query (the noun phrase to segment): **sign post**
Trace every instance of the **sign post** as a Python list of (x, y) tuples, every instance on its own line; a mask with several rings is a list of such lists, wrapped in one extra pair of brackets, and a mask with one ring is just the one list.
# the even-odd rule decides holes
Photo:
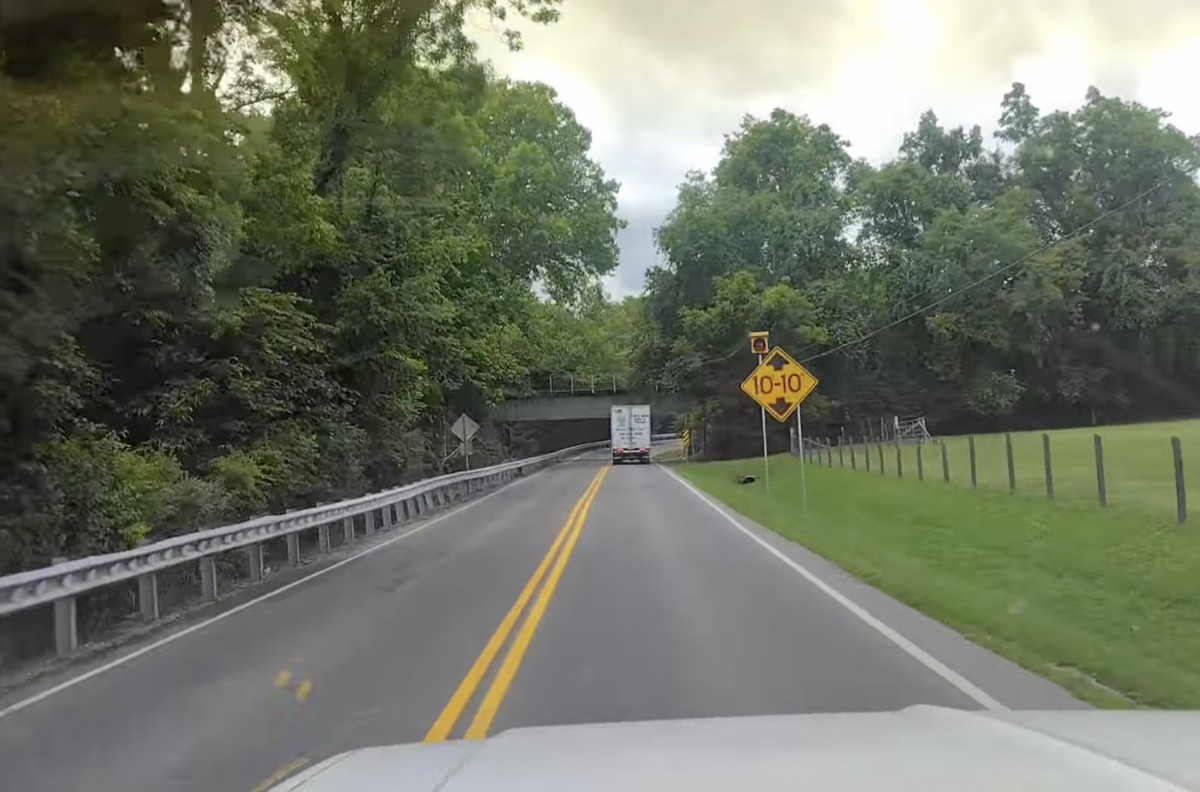
[[(760, 368), (764, 358), (769, 348), (769, 335), (767, 331), (750, 332), (751, 351), (757, 355)], [(764, 405), (760, 408), (764, 466), (764, 480), (766, 492), (770, 493), (769, 459), (766, 426), (766, 409)]]
[(470, 470), (470, 455), (472, 446), (471, 441), (479, 429), (479, 425), (472, 419), (464, 413), (453, 423), (450, 430), (461, 442), (464, 455), (466, 469)]
[[(761, 406), (763, 413), (764, 460), (766, 462), (766, 415), (769, 414), (779, 422), (786, 422), (795, 411), (797, 415), (797, 437), (803, 455), (803, 441), (802, 426), (798, 408), (803, 401), (816, 387), (818, 380), (779, 346), (763, 354), (753, 345), (758, 339), (752, 334), (752, 349), (759, 353), (759, 364), (741, 385), (741, 389)], [(802, 467), (802, 481), (805, 512), (807, 507), (806, 475)]]
[(804, 455), (803, 436), (801, 415), (801, 411), (798, 407), (796, 411), (797, 434), (798, 446), (801, 464), (802, 492), (803, 513), (807, 515), (807, 497), (806, 474), (806, 467)]

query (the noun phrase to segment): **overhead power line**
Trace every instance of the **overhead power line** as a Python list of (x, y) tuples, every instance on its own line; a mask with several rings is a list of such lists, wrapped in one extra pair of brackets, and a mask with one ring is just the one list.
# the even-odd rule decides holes
[(866, 333), (859, 337), (818, 353), (802, 358), (800, 363), (807, 363), (830, 355), (865, 342), (892, 328), (902, 324), (1022, 265), (1034, 258), (1080, 235), (1107, 219), (1125, 210), (1170, 183), (1179, 174), (1173, 174), (1156, 183), (1127, 201), (1105, 212), (1061, 237), (985, 275), (946, 295)]

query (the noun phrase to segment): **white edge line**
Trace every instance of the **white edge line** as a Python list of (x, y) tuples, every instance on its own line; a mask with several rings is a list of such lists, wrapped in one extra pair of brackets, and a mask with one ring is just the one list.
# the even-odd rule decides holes
[(825, 594), (882, 635), (898, 647), (987, 710), (998, 711), (1007, 711), (1007, 707), (876, 617), (865, 609), (821, 579), (815, 574), (757, 535), (704, 493), (673, 471), (661, 466), (668, 475), (717, 512), (730, 523)]
[(170, 634), (156, 641), (39, 692), (0, 710), (1, 720), (84, 682), (107, 672), (230, 617), (373, 553), (433, 526), (442, 521), (465, 511), (516, 485), (532, 480), (542, 471), (536, 471), (533, 475), (511, 482), (490, 493), (430, 519), (414, 528), (366, 548), (360, 552), (330, 565), (314, 571), (300, 579), (282, 586), (198, 623)]

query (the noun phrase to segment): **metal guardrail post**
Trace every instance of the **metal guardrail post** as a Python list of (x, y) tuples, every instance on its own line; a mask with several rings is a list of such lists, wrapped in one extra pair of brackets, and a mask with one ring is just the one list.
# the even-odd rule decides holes
[(152, 572), (138, 577), (138, 601), (140, 616), (149, 621), (155, 621), (159, 619), (160, 615), (159, 596), (157, 582), (157, 574)]
[[(58, 600), (54, 603), (55, 633), (56, 654), (63, 655), (70, 654), (78, 647), (77, 611), (76, 597), (68, 597)], [(57, 557), (51, 562), (55, 565), (65, 563), (68, 559), (64, 557)]]
[(331, 544), (330, 527), (329, 523), (322, 523), (318, 528), (318, 539), (319, 553), (323, 555), (328, 555), (331, 551)]
[(215, 558), (211, 556), (206, 556), (199, 559), (199, 566), (202, 594), (202, 598), (206, 600), (211, 600), (217, 597), (218, 591)]
[(299, 533), (291, 533), (286, 536), (287, 562), (289, 567), (295, 567), (300, 565), (300, 558)]
[(258, 582), (262, 580), (264, 575), (263, 553), (262, 543), (255, 543), (246, 547), (246, 554), (249, 578), (253, 582)]
[(346, 516), (343, 521), (343, 543), (348, 544), (353, 542), (355, 537), (353, 516)]
[(77, 613), (76, 597), (67, 597), (54, 602), (55, 624), (55, 638), (56, 652), (60, 655), (68, 655), (78, 647)]
[(367, 511), (364, 516), (365, 522), (365, 533), (366, 537), (372, 537), (376, 534), (375, 523), (375, 512), (373, 511)]

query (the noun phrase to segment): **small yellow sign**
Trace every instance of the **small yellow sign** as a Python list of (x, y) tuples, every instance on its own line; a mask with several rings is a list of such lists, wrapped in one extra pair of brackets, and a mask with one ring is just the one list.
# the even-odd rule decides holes
[(818, 380), (808, 371), (779, 347), (775, 347), (763, 359), (747, 379), (742, 382), (741, 389), (764, 408), (772, 417), (781, 422), (786, 421), (818, 384)]
[(751, 343), (751, 350), (753, 354), (763, 355), (767, 353), (769, 348), (769, 333), (765, 331), (751, 332), (749, 335)]

